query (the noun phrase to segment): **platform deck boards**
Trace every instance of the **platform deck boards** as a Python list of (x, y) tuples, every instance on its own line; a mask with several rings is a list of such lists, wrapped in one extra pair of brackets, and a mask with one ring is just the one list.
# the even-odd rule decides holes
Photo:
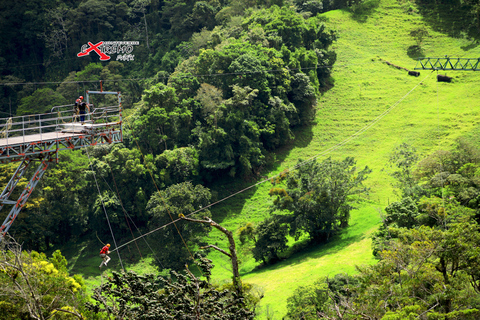
[(85, 133), (81, 133), (65, 132), (67, 133), (59, 132), (51, 132), (49, 133), (39, 134), (5, 138), (0, 140), (0, 146), (13, 146), (17, 145), (33, 143), (38, 142), (55, 140), (56, 139), (63, 140), (67, 138), (76, 136), (85, 135)]

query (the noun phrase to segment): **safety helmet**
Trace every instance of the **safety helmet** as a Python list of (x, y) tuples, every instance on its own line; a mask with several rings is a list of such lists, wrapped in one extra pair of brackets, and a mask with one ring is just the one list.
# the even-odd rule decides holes
[(106, 244), (107, 248), (108, 247), (112, 246), (110, 244)]
[(83, 96), (81, 96), (78, 98), (83, 100), (84, 99)]

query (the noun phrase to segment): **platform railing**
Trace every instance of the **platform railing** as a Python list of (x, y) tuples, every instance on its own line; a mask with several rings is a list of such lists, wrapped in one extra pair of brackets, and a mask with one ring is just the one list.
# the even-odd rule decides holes
[(111, 106), (107, 107), (95, 108), (89, 116), (90, 116), (89, 120), (91, 120), (93, 124), (109, 123), (120, 122), (121, 120), (121, 111), (118, 106)]
[[(52, 107), (52, 112), (40, 114), (16, 116), (8, 118), (0, 118), (0, 139), (6, 139), (6, 144), (9, 144), (8, 140), (12, 138), (23, 137), (23, 142), (25, 142), (25, 137), (32, 135), (40, 135), (40, 141), (45, 133), (55, 132), (59, 133), (63, 130), (65, 126), (76, 122), (80, 123), (80, 115), (76, 114), (72, 105)], [(93, 124), (109, 124), (121, 122), (121, 110), (119, 106), (115, 106), (96, 108), (91, 107), (91, 112), (85, 114), (85, 123), (87, 126)], [(103, 127), (96, 125), (97, 129)]]

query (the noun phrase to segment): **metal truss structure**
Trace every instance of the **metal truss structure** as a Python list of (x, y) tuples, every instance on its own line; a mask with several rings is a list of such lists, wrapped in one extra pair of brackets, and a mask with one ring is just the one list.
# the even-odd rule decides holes
[[(38, 140), (35, 136), (27, 137), (24, 142), (8, 144), (0, 144), (0, 159), (0, 163), (7, 163), (15, 161), (21, 161), (26, 157), (34, 156), (39, 154), (43, 154), (65, 150), (70, 150), (82, 148), (89, 146), (114, 143), (123, 141), (122, 131), (110, 124), (109, 126), (105, 126), (89, 133), (79, 133), (67, 134), (63, 133), (44, 134), (42, 140)], [(0, 143), (5, 139), (0, 139)], [(34, 141), (29, 141), (33, 139)]]
[[(51, 152), (43, 155), (30, 158), (31, 157), (25, 157), (15, 172), (15, 173), (0, 196), (0, 211), (5, 204), (13, 204), (13, 207), (7, 216), (0, 228), (0, 242), (11, 226), (13, 222), (25, 204), (29, 197), (47, 169), (50, 162), (54, 161), (53, 158), (57, 152)], [(29, 182), (27, 184), (17, 201), (13, 201), (7, 200), (27, 170), (28, 166), (35, 160), (39, 160), (41, 161)]]
[(416, 65), (415, 70), (444, 70), (467, 71), (480, 71), (480, 58), (453, 58), (445, 57), (443, 58), (419, 58)]
[[(87, 91), (87, 104), (91, 94), (115, 94), (118, 98), (118, 106), (97, 108), (85, 115), (86, 119), (84, 123), (76, 122), (78, 115), (74, 114), (73, 105), (53, 107), (51, 113), (15, 117), (0, 119), (0, 163), (21, 162), (0, 196), (0, 213), (5, 205), (13, 206), (0, 228), (0, 242), (22, 209), (51, 162), (58, 162), (58, 152), (64, 150), (70, 150), (105, 144), (117, 143), (123, 141), (121, 96), (119, 92)], [(34, 162), (40, 162), (20, 195), (16, 200), (10, 200), (14, 190), (21, 179), (27, 175), (27, 171)]]

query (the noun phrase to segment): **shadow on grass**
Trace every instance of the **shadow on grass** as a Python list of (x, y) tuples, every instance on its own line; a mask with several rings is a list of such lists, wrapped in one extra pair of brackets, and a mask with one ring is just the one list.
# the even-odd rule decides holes
[[(60, 250), (63, 256), (67, 259), (68, 263), (67, 267), (70, 274), (81, 274), (85, 279), (91, 277), (98, 277), (105, 271), (109, 272), (114, 271), (121, 272), (122, 266), (128, 270), (132, 266), (140, 262), (146, 255), (151, 255), (151, 251), (143, 240), (138, 240), (124, 247), (119, 250), (121, 262), (117, 251), (110, 253), (111, 260), (106, 268), (98, 269), (102, 260), (99, 255), (100, 250), (104, 245), (93, 235), (89, 235), (81, 238), (76, 241), (71, 241), (62, 246), (55, 247), (54, 250)], [(116, 238), (118, 247), (132, 239), (126, 238), (122, 239)], [(45, 253), (50, 256), (52, 252)], [(111, 247), (114, 247), (113, 242)]]
[(308, 243), (306, 240), (300, 243), (296, 243), (293, 247), (297, 246), (297, 251), (293, 253), (283, 260), (274, 264), (266, 265), (262, 264), (253, 269), (250, 273), (261, 273), (286, 267), (287, 266), (294, 266), (302, 263), (307, 259), (318, 259), (329, 255), (333, 255), (337, 254), (353, 243), (359, 242), (365, 238), (365, 234), (360, 234), (348, 235), (348, 228), (343, 230), (329, 241), (329, 242), (321, 244), (316, 244)]
[[(458, 0), (443, 1), (427, 3), (421, 0), (417, 0), (418, 5), (418, 9), (424, 20), (424, 21), (436, 31), (444, 33), (451, 37), (456, 38), (467, 36), (478, 40), (480, 37), (480, 33), (477, 26), (474, 22), (476, 19), (470, 7)], [(468, 49), (469, 46), (461, 48), (466, 51), (472, 49), (477, 46), (476, 45)]]
[(235, 215), (240, 214), (247, 200), (255, 194), (258, 187), (254, 186), (257, 181), (251, 178), (243, 179), (238, 178), (234, 179), (227, 175), (223, 177), (219, 177), (212, 183), (207, 186), (211, 189), (214, 196), (213, 202), (228, 198), (220, 203), (209, 208), (212, 214), (212, 218), (215, 222), (220, 223), (226, 218)]
[(295, 128), (292, 131), (295, 137), (294, 139), (285, 145), (276, 149), (274, 154), (275, 162), (270, 164), (266, 169), (269, 171), (275, 171), (280, 170), (283, 163), (293, 149), (298, 148), (307, 148), (312, 140), (313, 138), (313, 127), (317, 124), (313, 122), (309, 124), (301, 127)]
[(421, 46), (415, 45), (411, 45), (407, 50), (407, 55), (412, 59), (416, 60), (416, 59), (425, 57), (425, 54)]
[(352, 19), (360, 23), (365, 23), (368, 19), (368, 18), (375, 10), (379, 5), (380, 1), (381, 0), (366, 0), (349, 8), (348, 11), (352, 13)]
[(479, 47), (479, 42), (478, 40), (474, 40), (472, 43), (466, 46), (462, 46), (461, 49), (465, 51), (468, 51), (473, 49), (477, 47), (478, 45)]

